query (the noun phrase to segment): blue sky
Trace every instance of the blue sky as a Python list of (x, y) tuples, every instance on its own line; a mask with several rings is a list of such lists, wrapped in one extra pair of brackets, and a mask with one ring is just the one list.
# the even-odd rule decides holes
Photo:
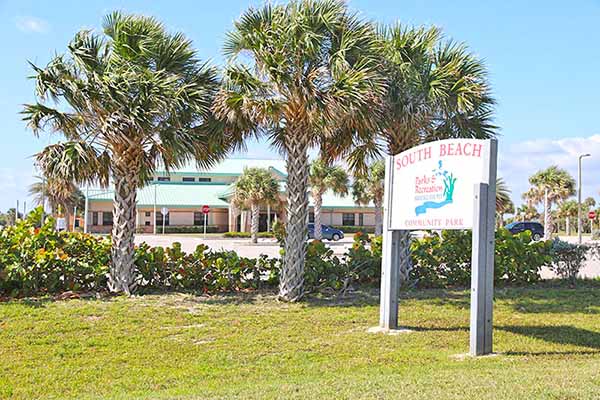
[[(594, 156), (584, 162), (584, 196), (591, 195), (599, 199), (600, 177), (595, 176), (600, 169), (600, 132), (597, 115), (600, 110), (600, 54), (597, 50), (600, 42), (600, 1), (580, 0), (569, 1), (455, 1), (349, 0), (350, 6), (370, 19), (385, 22), (399, 21), (413, 25), (436, 25), (444, 29), (447, 36), (467, 43), (472, 50), (487, 62), (494, 94), (498, 101), (496, 123), (501, 127), (500, 148), (500, 172), (513, 190), (513, 196), (519, 204), (520, 195), (527, 187), (527, 177), (537, 170), (553, 163), (566, 168), (575, 176), (577, 153), (590, 151)], [(69, 40), (81, 28), (99, 28), (102, 16), (114, 9), (157, 16), (170, 30), (182, 31), (192, 39), (201, 57), (222, 65), (221, 46), (225, 33), (247, 5), (263, 3), (256, 1), (98, 1), (0, 1), (0, 37), (4, 37), (2, 47), (3, 60), (0, 66), (0, 129), (3, 145), (0, 160), (0, 211), (12, 206), (17, 199), (25, 200), (28, 185), (33, 181), (32, 155), (58, 137), (43, 136), (38, 139), (26, 129), (18, 114), (23, 103), (34, 101), (32, 82), (26, 78), (32, 73), (26, 61), (44, 65), (55, 52), (63, 53)], [(274, 156), (266, 145), (250, 144), (248, 155), (253, 157)]]

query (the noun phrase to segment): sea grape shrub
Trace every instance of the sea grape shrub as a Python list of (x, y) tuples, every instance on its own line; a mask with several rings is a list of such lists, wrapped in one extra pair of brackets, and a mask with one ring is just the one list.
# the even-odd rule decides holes
[[(442, 231), (441, 234), (433, 232), (422, 239), (412, 240), (411, 249), (413, 260), (413, 267), (410, 273), (411, 281), (415, 282), (417, 286), (438, 288), (470, 285), (471, 269), (471, 231)], [(496, 284), (524, 284), (536, 282), (540, 279), (540, 271), (542, 267), (552, 263), (552, 241), (533, 241), (530, 232), (525, 232), (514, 235), (504, 229), (500, 229), (496, 232), (495, 251), (494, 280)]]
[(585, 244), (575, 244), (560, 240), (561, 239), (555, 239), (552, 243), (551, 249), (553, 261), (550, 268), (555, 274), (561, 278), (570, 280), (572, 284), (575, 283), (577, 277), (592, 247)]
[(108, 268), (110, 253), (110, 242), (105, 238), (97, 238), (90, 235), (79, 233), (58, 232), (53, 228), (55, 221), (49, 217), (43, 226), (39, 226), (39, 213), (32, 213), (28, 218), (18, 221), (16, 225), (4, 228), (0, 233), (0, 294), (14, 296), (22, 296), (35, 294), (56, 293), (70, 290), (83, 291), (102, 290), (106, 288), (106, 275)]
[(247, 289), (256, 289), (273, 286), (277, 284), (279, 272), (277, 260), (263, 256), (253, 259), (238, 256), (234, 251), (214, 251), (202, 244), (197, 246), (194, 252), (189, 254), (182, 251), (180, 243), (174, 242), (171, 248), (151, 247), (144, 243), (137, 247), (135, 261), (136, 268), (138, 272), (137, 283), (138, 289), (142, 291), (161, 290), (179, 290), (198, 291), (204, 293), (214, 293)]

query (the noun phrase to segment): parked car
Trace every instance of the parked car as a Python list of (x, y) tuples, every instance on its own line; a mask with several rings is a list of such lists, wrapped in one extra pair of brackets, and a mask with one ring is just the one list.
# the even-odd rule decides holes
[(504, 227), (513, 234), (515, 234), (526, 231), (530, 231), (532, 236), (532, 240), (540, 240), (544, 235), (544, 228), (542, 224), (538, 222), (512, 222)]
[[(323, 239), (337, 241), (344, 238), (344, 233), (340, 230), (327, 225), (322, 225), (322, 235)], [(309, 223), (308, 226), (309, 236), (310, 240), (314, 238), (314, 223)]]

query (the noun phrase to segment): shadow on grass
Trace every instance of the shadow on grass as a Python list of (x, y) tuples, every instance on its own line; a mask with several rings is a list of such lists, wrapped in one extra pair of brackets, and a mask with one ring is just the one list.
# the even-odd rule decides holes
[(496, 326), (495, 329), (530, 337), (552, 343), (564, 345), (569, 345), (594, 349), (592, 350), (573, 350), (562, 352), (558, 352), (554, 351), (550, 352), (507, 352), (506, 354), (520, 355), (549, 354), (558, 354), (562, 355), (575, 354), (600, 354), (600, 333), (584, 329), (566, 325), (559, 325), (557, 326)]

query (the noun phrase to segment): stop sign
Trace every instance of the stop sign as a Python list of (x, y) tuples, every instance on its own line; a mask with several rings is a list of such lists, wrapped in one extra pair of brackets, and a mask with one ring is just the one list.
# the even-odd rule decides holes
[(202, 211), (204, 214), (208, 214), (210, 210), (210, 207), (208, 205), (204, 205), (202, 208)]
[(588, 213), (588, 217), (591, 221), (592, 220), (596, 219), (596, 213), (595, 211), (591, 211)]

